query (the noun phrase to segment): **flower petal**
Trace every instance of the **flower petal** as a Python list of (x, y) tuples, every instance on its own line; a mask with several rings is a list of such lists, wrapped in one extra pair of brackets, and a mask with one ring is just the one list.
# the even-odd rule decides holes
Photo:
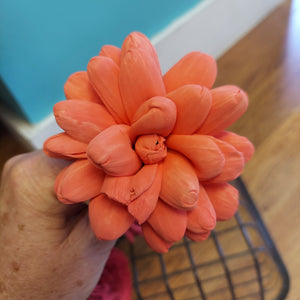
[(142, 165), (141, 161), (134, 150), (132, 148), (132, 144), (130, 139), (128, 135), (129, 126), (125, 125), (114, 125), (104, 130), (93, 139), (89, 144), (87, 148), (87, 152), (88, 158), (92, 161), (94, 165), (103, 169), (106, 174), (113, 176), (127, 176), (135, 174), (141, 167)]
[(121, 55), (121, 60), (125, 56), (127, 52), (138, 48), (142, 49), (151, 56), (154, 62), (160, 70), (160, 66), (157, 54), (155, 49), (149, 39), (143, 34), (139, 32), (133, 32), (127, 36), (124, 41), (122, 46)]
[(203, 233), (195, 233), (191, 231), (187, 230), (186, 229), (185, 236), (194, 241), (198, 242), (206, 240), (209, 236), (211, 232), (210, 230), (207, 231)]
[(70, 75), (66, 82), (64, 86), (64, 92), (67, 100), (68, 99), (75, 99), (93, 102), (97, 103), (102, 104), (102, 100), (101, 100), (96, 92), (91, 85), (86, 71), (80, 71)]
[(213, 57), (209, 55), (199, 52), (191, 52), (178, 61), (164, 76), (163, 78), (167, 92), (172, 91), (184, 85), (189, 84), (195, 84), (199, 85), (204, 86), (210, 89), (213, 85), (217, 74), (217, 66), (215, 61)]
[(144, 165), (134, 176), (125, 176), (119, 177), (111, 176), (107, 175), (104, 180), (101, 192), (106, 194), (110, 198), (114, 200), (123, 204), (128, 205), (151, 187), (155, 179), (157, 171), (158, 165)]
[(205, 185), (205, 189), (208, 196), (215, 210), (218, 221), (224, 221), (230, 219), (234, 215), (238, 208), (239, 202), (239, 194), (238, 190), (231, 185), (227, 183), (217, 183), (213, 184)]
[(102, 47), (100, 53), (99, 51), (99, 56), (103, 56), (111, 58), (118, 66), (120, 65), (120, 61), (121, 49), (115, 46), (111, 45), (106, 45)]
[(176, 114), (177, 112), (175, 103), (168, 98), (156, 96), (144, 102), (139, 108), (136, 112), (133, 119), (133, 123), (130, 130), (130, 135), (133, 140), (137, 135), (151, 134), (158, 134), (164, 136), (168, 136), (174, 127), (176, 120)]
[(170, 135), (166, 142), (167, 148), (175, 150), (186, 156), (192, 163), (195, 167), (196, 173), (200, 181), (207, 180), (216, 176), (221, 173), (225, 162), (224, 156), (219, 148), (216, 144), (210, 137), (203, 135)]
[(184, 235), (186, 228), (187, 224), (187, 220), (186, 211), (179, 210), (170, 206), (159, 199), (155, 208), (155, 209), (148, 220), (148, 222), (154, 231), (166, 241), (169, 242), (175, 242), (181, 239)]
[(126, 52), (121, 60), (119, 81), (121, 94), (127, 115), (131, 123), (138, 108), (147, 100), (155, 96), (165, 96), (166, 93), (162, 78), (161, 72), (152, 56), (143, 49), (141, 48), (134, 48), (136, 49), (131, 49)]
[(86, 201), (100, 194), (102, 185), (104, 178), (104, 173), (100, 170), (92, 165), (87, 159), (82, 159), (84, 160), (79, 160), (73, 163), (64, 170), (62, 174), (57, 177), (55, 187), (55, 191), (58, 198), (61, 202), (66, 203), (74, 203)]
[(118, 123), (123, 123), (128, 124), (128, 120), (120, 93), (119, 88), (119, 78), (120, 68), (111, 58), (103, 56), (99, 56), (97, 57), (93, 57), (89, 62), (87, 68), (89, 78), (92, 85), (97, 92), (100, 97), (108, 110), (114, 118)]
[(137, 154), (140, 158), (145, 164), (155, 164), (161, 162), (167, 155), (167, 149), (165, 145), (165, 140), (161, 135), (153, 134), (146, 134), (148, 135), (143, 135), (138, 137), (135, 144), (135, 150)]
[(149, 246), (151, 248), (158, 253), (166, 253), (172, 245), (172, 243), (166, 241), (161, 238), (151, 227), (146, 221), (143, 225), (142, 223), (142, 229), (145, 240)]
[(244, 167), (245, 162), (242, 153), (238, 151), (232, 146), (229, 144), (225, 142), (210, 136), (208, 137), (215, 142), (221, 151), (224, 156), (225, 160), (225, 164), (224, 165), (221, 173), (215, 177), (209, 180), (210, 183), (218, 183), (230, 181), (236, 179), (241, 173)]
[(67, 101), (62, 101), (55, 104), (53, 109), (56, 120), (59, 126), (69, 135), (77, 140), (82, 142), (87, 143), (93, 139), (99, 133), (106, 128), (115, 124), (115, 121), (107, 111), (104, 106), (96, 103), (78, 100), (69, 100)]
[(199, 184), (197, 176), (195, 171), (193, 167), (189, 161), (183, 156), (177, 153), (169, 150), (166, 158), (163, 163), (163, 174), (161, 190), (160, 194), (160, 198), (168, 204), (176, 208), (185, 210), (194, 208), (197, 204), (199, 193)]
[(201, 234), (205, 234), (209, 231), (213, 230), (216, 224), (216, 214), (214, 209), (206, 192), (205, 191), (204, 187), (200, 185), (200, 189), (198, 202), (196, 207), (192, 210), (187, 212), (187, 229), (194, 233)]
[(226, 131), (222, 131), (222, 132), (216, 135), (215, 137), (230, 144), (231, 145), (236, 149), (243, 154), (245, 161), (246, 162), (250, 160), (253, 155), (255, 150), (254, 146), (246, 137), (238, 135), (232, 132)]
[(211, 90), (212, 98), (212, 107), (206, 119), (202, 125), (197, 131), (197, 133), (202, 134), (208, 134), (213, 135), (225, 129), (231, 125), (235, 122), (244, 114), (247, 109), (248, 105), (248, 98), (246, 93), (238, 87), (230, 85), (222, 86)]
[(133, 217), (128, 213), (126, 206), (125, 206), (110, 199), (103, 194), (101, 194), (95, 198), (90, 201), (89, 206), (89, 217), (92, 229), (99, 240), (113, 240), (118, 238), (124, 234), (130, 228), (134, 221)]
[[(56, 178), (54, 185), (54, 189), (55, 193), (59, 190), (59, 187), (65, 175), (68, 171), (68, 169), (70, 166), (70, 165), (62, 169)], [(74, 204), (74, 202), (68, 200), (61, 197), (62, 196), (56, 195), (58, 200), (65, 204)]]
[(71, 137), (65, 133), (59, 133), (59, 134), (51, 136), (51, 137), (47, 139), (44, 143), (43, 149), (46, 154), (51, 157), (57, 158), (70, 159), (87, 158), (86, 152), (87, 144), (76, 140)]
[(161, 187), (162, 174), (163, 168), (162, 170), (162, 165), (158, 165), (157, 171), (153, 182), (150, 188), (143, 193), (137, 198), (131, 202), (128, 206), (128, 210), (134, 217), (138, 222), (140, 224), (144, 223), (149, 217), (154, 210), (156, 206), (158, 199)]
[(207, 116), (211, 108), (212, 102), (212, 97), (210, 91), (206, 88), (199, 85), (194, 85), (190, 84), (181, 87), (167, 94), (168, 98), (175, 102), (177, 109), (177, 117), (175, 126), (172, 132), (174, 134), (192, 134), (200, 127)]

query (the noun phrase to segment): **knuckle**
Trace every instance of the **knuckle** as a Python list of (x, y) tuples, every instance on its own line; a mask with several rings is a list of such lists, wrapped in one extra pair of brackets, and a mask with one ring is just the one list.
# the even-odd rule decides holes
[(24, 171), (25, 160), (24, 158), (25, 154), (20, 154), (22, 155), (18, 155), (11, 158), (7, 161), (6, 162), (3, 168), (2, 175), (2, 181), (8, 181), (6, 180), (13, 181), (14, 181), (19, 178)]

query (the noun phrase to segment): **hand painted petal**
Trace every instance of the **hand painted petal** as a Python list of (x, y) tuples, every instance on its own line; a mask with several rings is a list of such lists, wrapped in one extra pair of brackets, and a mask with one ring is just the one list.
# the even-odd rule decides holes
[(161, 190), (160, 194), (160, 198), (168, 204), (176, 208), (186, 210), (193, 209), (196, 205), (198, 200), (199, 194), (199, 184), (197, 176), (195, 171), (193, 167), (189, 161), (183, 156), (178, 153), (169, 150), (166, 158), (163, 163), (163, 174)]
[(155, 209), (148, 220), (148, 222), (154, 231), (166, 241), (169, 242), (175, 242), (181, 239), (184, 235), (186, 228), (187, 224), (187, 220), (186, 211), (179, 210), (170, 206), (162, 201), (160, 199), (157, 204)]
[(131, 141), (128, 135), (129, 126), (125, 125), (114, 125), (104, 130), (93, 139), (89, 144), (87, 148), (87, 153), (88, 157), (94, 165), (102, 169), (107, 174), (113, 176), (127, 176), (135, 174), (141, 167), (142, 165), (141, 161), (134, 150), (133, 150)]
[(189, 159), (195, 167), (196, 173), (200, 181), (207, 180), (216, 176), (221, 173), (225, 163), (225, 158), (221, 151), (214, 141), (210, 137), (203, 135), (171, 135), (166, 142), (167, 147), (181, 153)]
[(185, 236), (194, 241), (198, 242), (203, 241), (207, 239), (208, 239), (209, 235), (210, 235), (211, 231), (209, 231), (209, 230), (203, 233), (195, 233), (191, 231), (187, 230), (186, 229)]
[(116, 202), (101, 194), (95, 198), (90, 201), (89, 206), (89, 217), (91, 226), (97, 238), (101, 240), (113, 240), (118, 238), (127, 232), (128, 229), (130, 228), (134, 221), (133, 217), (128, 213), (126, 206)]
[(211, 108), (212, 102), (212, 97), (210, 91), (206, 88), (199, 85), (194, 85), (190, 84), (181, 87), (167, 94), (167, 98), (171, 99), (176, 104), (177, 110), (177, 117), (175, 126), (172, 132), (174, 134), (192, 134), (201, 126), (203, 122), (206, 118)]
[(136, 199), (151, 187), (155, 179), (157, 171), (158, 165), (144, 165), (134, 176), (126, 176), (118, 177), (106, 175), (106, 176), (102, 186), (101, 192), (106, 194), (110, 198), (122, 204), (129, 205), (131, 201)]
[(64, 86), (64, 92), (67, 100), (68, 99), (75, 99), (93, 102), (97, 103), (102, 104), (102, 100), (101, 100), (96, 92), (91, 85), (86, 71), (80, 71), (70, 75), (66, 82)]
[(150, 188), (143, 193), (137, 198), (131, 202), (128, 206), (128, 210), (129, 212), (138, 222), (140, 224), (144, 223), (149, 217), (154, 210), (156, 206), (158, 199), (161, 187), (162, 173), (163, 169), (162, 168), (162, 164), (158, 165), (157, 171), (153, 182)]
[(130, 130), (130, 135), (133, 140), (137, 135), (151, 134), (157, 134), (161, 135), (165, 137), (169, 135), (174, 127), (176, 120), (176, 116), (177, 112), (175, 103), (168, 98), (156, 96), (144, 102), (139, 108), (136, 112), (133, 119), (133, 123)]
[(160, 66), (158, 57), (155, 49), (149, 39), (143, 34), (139, 32), (133, 32), (127, 36), (124, 41), (122, 46), (121, 55), (121, 59), (123, 59), (127, 52), (138, 48), (142, 49), (151, 56), (158, 69), (160, 69)]
[(62, 101), (55, 104), (53, 108), (56, 121), (61, 128), (66, 131), (66, 133), (75, 139), (82, 142), (86, 143), (90, 142), (93, 138), (106, 128), (115, 124), (114, 120), (103, 105), (98, 104), (90, 102), (78, 100), (70, 100), (66, 101)]
[(111, 45), (106, 45), (102, 47), (100, 53), (99, 51), (99, 56), (104, 56), (112, 59), (118, 66), (120, 65), (120, 61), (121, 49), (115, 46)]
[(210, 89), (213, 85), (217, 74), (217, 66), (215, 61), (213, 57), (209, 55), (199, 52), (192, 52), (184, 56), (181, 60), (180, 60), (165, 74), (163, 78), (167, 92), (172, 91), (184, 85), (189, 84), (195, 84), (199, 85), (204, 86)]
[(245, 161), (246, 162), (250, 160), (253, 155), (255, 150), (254, 146), (246, 137), (238, 135), (232, 132), (226, 131), (222, 131), (222, 132), (216, 135), (215, 137), (230, 144), (231, 145), (236, 149), (243, 154)]
[(128, 119), (126, 115), (122, 99), (120, 94), (119, 87), (119, 77), (120, 69), (118, 65), (110, 58), (103, 56), (99, 56), (97, 57), (93, 57), (89, 62), (87, 68), (89, 78), (92, 85), (97, 92), (100, 97), (105, 105), (107, 109), (118, 123), (123, 123), (128, 124)]
[(86, 152), (87, 144), (81, 142), (74, 139), (65, 133), (59, 133), (59, 134), (52, 136), (45, 141), (44, 143), (43, 150), (48, 156), (56, 158), (69, 159), (87, 158)]
[(208, 137), (211, 139), (216, 143), (218, 147), (221, 151), (224, 156), (225, 160), (225, 164), (224, 165), (221, 173), (215, 177), (209, 180), (210, 183), (218, 183), (230, 181), (236, 179), (241, 173), (244, 167), (245, 162), (242, 153), (236, 150), (234, 147), (227, 143), (213, 137)]
[(227, 183), (217, 183), (213, 184), (205, 185), (205, 189), (208, 196), (215, 210), (218, 221), (224, 221), (230, 219), (234, 215), (238, 208), (239, 202), (239, 194), (238, 190), (231, 185)]
[(141, 48), (134, 49), (131, 49), (124, 54), (124, 56), (121, 60), (119, 81), (121, 94), (127, 115), (131, 123), (138, 108), (147, 100), (156, 96), (165, 96), (166, 93), (162, 78), (161, 72), (152, 56)]
[(146, 222), (147, 223), (142, 224), (142, 229), (145, 240), (149, 246), (151, 248), (158, 253), (166, 253), (172, 245), (173, 244), (164, 240), (152, 229), (150, 225)]
[(212, 107), (206, 119), (202, 125), (197, 131), (197, 133), (202, 134), (208, 134), (213, 135), (225, 129), (231, 125), (235, 122), (244, 114), (247, 109), (248, 105), (248, 99), (247, 95), (244, 91), (239, 88), (235, 86), (228, 85), (226, 86), (222, 86), (211, 90), (212, 98)]
[(199, 199), (196, 207), (192, 210), (187, 212), (187, 229), (194, 233), (200, 234), (204, 234), (209, 231), (213, 230), (216, 224), (216, 214), (213, 205), (212, 205), (208, 196), (203, 186), (200, 186)]
[(62, 174), (57, 177), (55, 187), (55, 191), (58, 198), (61, 202), (66, 203), (74, 203), (86, 201), (100, 194), (104, 178), (104, 173), (100, 170), (92, 165), (87, 159), (79, 160), (73, 163), (64, 170)]

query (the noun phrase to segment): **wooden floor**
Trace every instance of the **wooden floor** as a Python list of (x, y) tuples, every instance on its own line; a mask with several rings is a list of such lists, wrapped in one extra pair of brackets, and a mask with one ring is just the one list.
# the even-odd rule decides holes
[[(248, 92), (250, 99), (250, 104), (247, 113), (230, 129), (247, 137), (254, 143), (256, 150), (254, 158), (248, 163), (243, 174), (243, 178), (250, 192), (289, 271), (291, 283), (288, 299), (293, 300), (300, 299), (300, 136), (300, 1), (296, 0), (292, 1), (285, 1), (274, 12), (224, 55), (218, 61), (219, 72), (216, 86), (227, 84), (236, 84)], [(0, 126), (0, 169), (5, 160), (18, 153), (26, 150), (3, 126)]]
[(250, 99), (250, 104), (247, 112), (231, 129), (236, 132), (246, 136), (254, 143), (256, 150), (254, 158), (249, 162), (244, 171), (243, 178), (281, 254), (290, 274), (291, 286), (288, 300), (300, 299), (300, 0), (286, 1), (256, 28), (218, 61), (219, 74), (217, 86), (230, 82), (238, 85), (248, 92)]

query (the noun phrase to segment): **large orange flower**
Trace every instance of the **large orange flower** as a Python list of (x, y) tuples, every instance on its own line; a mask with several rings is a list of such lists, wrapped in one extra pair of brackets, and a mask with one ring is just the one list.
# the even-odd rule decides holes
[(61, 202), (70, 204), (89, 200), (89, 215), (92, 228), (99, 239), (108, 240), (116, 239), (125, 233), (136, 220), (141, 225), (146, 242), (156, 251), (165, 253), (173, 243), (185, 236), (197, 241), (206, 239), (218, 220), (225, 220), (231, 217), (238, 207), (238, 191), (227, 182), (239, 176), (246, 161), (250, 159), (254, 151), (253, 146), (246, 138), (224, 130), (238, 119), (247, 109), (248, 101), (246, 93), (235, 86), (227, 86), (211, 89), (217, 73), (216, 61), (210, 56), (199, 52), (193, 52), (185, 56), (162, 77), (156, 52), (148, 39), (140, 33), (134, 32), (125, 39), (121, 49), (113, 46), (104, 46), (98, 56), (91, 59), (85, 71), (72, 74), (65, 83), (65, 95), (68, 100), (57, 103), (54, 107), (54, 113), (57, 123), (65, 132), (51, 137), (44, 143), (44, 150), (49, 156), (74, 160), (72, 164), (63, 170), (56, 180), (55, 189), (58, 198)]

